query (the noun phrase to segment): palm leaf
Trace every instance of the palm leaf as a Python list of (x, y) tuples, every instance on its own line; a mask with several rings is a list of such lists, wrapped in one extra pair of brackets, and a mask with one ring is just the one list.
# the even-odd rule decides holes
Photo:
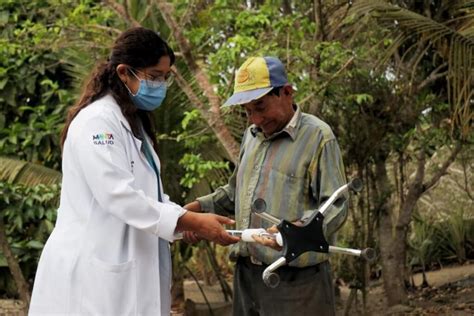
[[(474, 7), (474, 1), (454, 1), (450, 9), (450, 15), (454, 18), (441, 22), (437, 21), (414, 12), (380, 0), (362, 0), (354, 3), (351, 11), (357, 15), (368, 15), (374, 18), (383, 26), (392, 31), (397, 38), (390, 49), (388, 54), (392, 54), (399, 48), (410, 40), (416, 40), (414, 45), (418, 46), (415, 50), (420, 56), (414, 57), (416, 61), (412, 68), (416, 68), (417, 63), (421, 60), (421, 55), (426, 53), (426, 48), (430, 46), (448, 63), (447, 85), (448, 91), (448, 97), (452, 110), (453, 128), (459, 128), (462, 137), (467, 137), (472, 127), (473, 114), (470, 102), (474, 96), (472, 87), (474, 83), (474, 35), (472, 18)], [(384, 62), (388, 56), (384, 56)]]
[(55, 170), (36, 164), (29, 162), (2, 157), (0, 157), (0, 181), (16, 184), (22, 184), (28, 186), (34, 186), (40, 184), (50, 185), (57, 184), (61, 181), (61, 173)]

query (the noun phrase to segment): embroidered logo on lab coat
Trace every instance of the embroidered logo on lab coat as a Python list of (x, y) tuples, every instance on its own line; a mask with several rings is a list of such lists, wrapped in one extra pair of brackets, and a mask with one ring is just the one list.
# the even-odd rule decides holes
[(114, 138), (112, 133), (102, 133), (100, 134), (92, 135), (92, 139), (94, 144), (97, 145), (113, 145), (114, 143)]

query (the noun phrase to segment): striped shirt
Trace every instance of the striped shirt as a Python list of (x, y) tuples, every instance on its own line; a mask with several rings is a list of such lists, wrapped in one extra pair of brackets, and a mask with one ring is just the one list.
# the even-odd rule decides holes
[[(237, 230), (252, 228), (268, 228), (272, 224), (251, 213), (251, 205), (258, 197), (266, 201), (266, 212), (281, 219), (285, 219), (292, 222), (308, 216), (321, 205), (333, 192), (346, 183), (341, 153), (336, 139), (331, 129), (326, 123), (314, 116), (302, 112), (297, 108), (293, 117), (283, 130), (266, 138), (262, 132), (255, 133), (255, 125), (250, 126), (245, 132), (242, 141), (239, 160), (240, 161), (227, 185), (219, 188), (213, 193), (197, 199), (203, 210), (223, 215), (235, 214)], [(251, 256), (258, 261), (269, 264), (282, 256), (282, 252), (254, 243), (238, 242), (232, 250), (231, 256)], [(335, 239), (335, 234), (347, 217), (347, 201), (334, 205), (326, 212), (323, 227), (327, 241), (333, 246)], [(291, 266), (303, 267), (316, 264), (327, 259), (327, 254), (307, 252), (290, 263)]]

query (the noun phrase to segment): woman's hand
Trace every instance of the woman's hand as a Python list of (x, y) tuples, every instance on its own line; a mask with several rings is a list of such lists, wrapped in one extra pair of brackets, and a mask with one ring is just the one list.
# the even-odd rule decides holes
[(190, 244), (194, 244), (202, 240), (202, 238), (196, 233), (192, 231), (184, 231), (183, 234), (183, 241)]
[[(205, 213), (197, 213), (189, 211), (179, 218), (177, 226), (177, 230), (184, 231), (183, 238), (188, 238), (192, 240), (204, 239), (215, 242), (224, 246), (238, 242), (241, 238), (232, 236), (227, 232), (223, 226), (225, 223), (230, 225), (235, 223), (235, 221), (229, 218), (215, 214)], [(186, 231), (195, 232), (195, 238), (188, 233)]]

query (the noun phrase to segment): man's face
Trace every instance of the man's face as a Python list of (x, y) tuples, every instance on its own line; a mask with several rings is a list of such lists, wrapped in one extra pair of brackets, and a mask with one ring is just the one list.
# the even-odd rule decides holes
[(288, 85), (281, 88), (279, 96), (275, 95), (266, 95), (259, 99), (255, 100), (243, 105), (247, 114), (247, 116), (251, 124), (254, 124), (261, 129), (266, 137), (270, 136), (275, 133), (281, 131), (288, 123), (291, 119), (294, 113), (294, 110), (292, 104), (292, 87)]

